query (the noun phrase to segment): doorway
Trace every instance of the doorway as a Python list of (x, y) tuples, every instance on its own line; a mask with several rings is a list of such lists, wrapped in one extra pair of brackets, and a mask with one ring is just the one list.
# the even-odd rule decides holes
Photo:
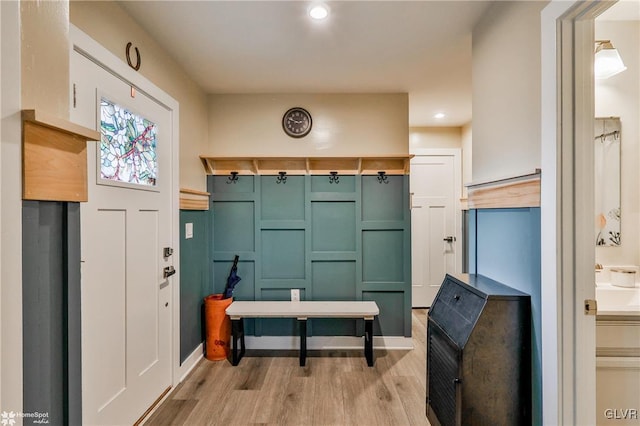
[(461, 190), (461, 166), (459, 149), (421, 149), (415, 151), (411, 163), (410, 185), (411, 199), (412, 257), (412, 308), (429, 308), (438, 291), (446, 273), (460, 272), (460, 249), (461, 239), (459, 202)]
[[(638, 187), (640, 176), (637, 165), (640, 158), (640, 53), (640, 2), (620, 1), (596, 17), (594, 31), (596, 46), (610, 42), (619, 54), (627, 69), (607, 78), (595, 78), (594, 99), (596, 123), (593, 144), (595, 151), (595, 209), (597, 239), (595, 243), (596, 281), (596, 297), (599, 313), (596, 322), (596, 424), (638, 425), (638, 406), (640, 390), (640, 325), (635, 317), (621, 315), (604, 317), (605, 311), (626, 309), (626, 306), (615, 305), (613, 296), (626, 293), (625, 301), (633, 300), (640, 290), (617, 287), (612, 271), (622, 271), (634, 284), (640, 262), (640, 220), (640, 194)], [(627, 306), (637, 312), (638, 302)]]
[(593, 311), (585, 308), (586, 302), (595, 298), (594, 277), (594, 152), (592, 143), (594, 115), (593, 68), (594, 50), (594, 19), (614, 2), (577, 1), (573, 2), (551, 2), (542, 12), (541, 28), (542, 34), (542, 168), (544, 176), (541, 187), (542, 265), (542, 299), (543, 381), (543, 424), (596, 424), (595, 377), (595, 316)]

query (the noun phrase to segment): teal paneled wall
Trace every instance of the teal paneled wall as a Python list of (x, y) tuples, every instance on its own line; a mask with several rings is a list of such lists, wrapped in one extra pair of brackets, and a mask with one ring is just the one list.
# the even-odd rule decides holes
[[(210, 237), (208, 211), (198, 211), (180, 210), (180, 217), (180, 358), (182, 363), (203, 340), (203, 298), (213, 291), (210, 278), (211, 271), (209, 253), (209, 245)], [(193, 238), (185, 239), (185, 223), (193, 223)]]
[(403, 230), (379, 230), (363, 230), (362, 234), (363, 256), (363, 280), (366, 282), (387, 282), (392, 286), (395, 284), (402, 284), (404, 280), (404, 259), (394, 254), (403, 252), (404, 234)]
[[(312, 261), (312, 293), (309, 300), (336, 300), (340, 301), (347, 300), (356, 300), (356, 276), (356, 262), (352, 260), (339, 260), (335, 261)], [(342, 319), (315, 319), (311, 322), (315, 335), (339, 335), (344, 336), (355, 335), (357, 330), (356, 325), (356, 320)]]
[(260, 203), (261, 211), (260, 217), (263, 221), (274, 220), (305, 221), (305, 176), (289, 176), (284, 184), (272, 176), (260, 176), (260, 185), (261, 199), (269, 201)]
[(470, 273), (482, 274), (518, 290), (525, 292), (531, 296), (532, 326), (532, 368), (533, 424), (542, 424), (542, 408), (541, 325), (541, 229), (539, 208), (520, 208), (518, 209), (493, 209), (471, 210), (469, 215)]
[(356, 238), (355, 201), (316, 201), (311, 203), (312, 231), (312, 252), (355, 252), (356, 242)]
[[(222, 292), (234, 255), (240, 255), (238, 274), (242, 279), (234, 293), (236, 300), (289, 300), (291, 288), (301, 289), (301, 300), (376, 300), (382, 312), (375, 325), (376, 333), (388, 336), (411, 336), (410, 220), (408, 176), (388, 176), (387, 183), (379, 183), (377, 176), (339, 176), (339, 183), (331, 183), (328, 176), (287, 176), (286, 182), (278, 182), (277, 176), (239, 176), (237, 183), (231, 183), (226, 176), (208, 176), (208, 189), (212, 194), (210, 217), (214, 285), (216, 292)], [(359, 321), (343, 319), (335, 320), (312, 320), (307, 331), (312, 335), (362, 335), (363, 327)], [(266, 335), (297, 335), (295, 320), (263, 320), (247, 321), (247, 334)]]
[(261, 278), (265, 280), (270, 279), (279, 280), (296, 279), (305, 280), (305, 229), (264, 229), (261, 231), (262, 249), (262, 273)]
[(254, 222), (254, 202), (238, 201), (240, 202), (214, 202), (216, 220), (213, 223), (213, 233), (216, 237), (213, 246), (215, 251), (253, 252), (255, 248), (255, 240), (254, 229), (246, 224)]

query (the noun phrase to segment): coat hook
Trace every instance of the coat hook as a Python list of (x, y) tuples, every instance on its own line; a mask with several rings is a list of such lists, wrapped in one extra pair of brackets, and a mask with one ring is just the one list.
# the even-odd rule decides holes
[(136, 57), (136, 64), (134, 65), (131, 60), (130, 55), (130, 50), (132, 46), (132, 42), (128, 42), (126, 46), (126, 57), (128, 65), (135, 70), (138, 71), (140, 67), (141, 63), (141, 58), (140, 53), (137, 47), (133, 48), (135, 49)]
[(330, 185), (334, 183), (339, 184), (339, 179), (338, 172), (336, 171), (330, 171), (329, 181)]
[(388, 176), (386, 176), (386, 172), (384, 171), (378, 171), (378, 176), (377, 178), (379, 183), (381, 184), (383, 183), (388, 184)]
[(276, 180), (278, 185), (279, 184), (281, 183), (286, 184), (287, 179), (286, 172), (282, 171), (281, 171), (278, 173), (279, 175)]
[(236, 171), (231, 171), (230, 174), (226, 183), (229, 184), (233, 183), (235, 184), (238, 180), (238, 172)]

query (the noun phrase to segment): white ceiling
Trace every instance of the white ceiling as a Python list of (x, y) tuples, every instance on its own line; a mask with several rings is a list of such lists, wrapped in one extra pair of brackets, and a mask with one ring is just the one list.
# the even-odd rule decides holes
[[(160, 43), (197, 83), (208, 93), (409, 93), (409, 126), (459, 126), (471, 121), (471, 30), (490, 2), (484, 1), (331, 1), (329, 19), (313, 23), (307, 16), (308, 1), (237, 1), (121, 1), (122, 5), (135, 20)], [(432, 118), (436, 112), (444, 112), (448, 117), (439, 120)]]
[(620, 0), (600, 15), (598, 16), (597, 20), (606, 21), (636, 21), (640, 20), (640, 0)]

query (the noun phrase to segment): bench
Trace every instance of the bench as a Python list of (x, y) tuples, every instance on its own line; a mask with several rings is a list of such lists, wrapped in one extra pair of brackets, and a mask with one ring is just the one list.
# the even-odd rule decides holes
[[(368, 366), (372, 367), (374, 362), (373, 357), (373, 321), (375, 316), (380, 313), (377, 304), (372, 301), (234, 301), (226, 309), (226, 314), (230, 317), (232, 324), (232, 365), (237, 366), (245, 351), (243, 318), (294, 318), (298, 320), (300, 335), (300, 366), (305, 366), (307, 349), (306, 345), (307, 323), (307, 318), (361, 318), (365, 320), (364, 351)], [(240, 340), (240, 350), (238, 353), (238, 340)]]

